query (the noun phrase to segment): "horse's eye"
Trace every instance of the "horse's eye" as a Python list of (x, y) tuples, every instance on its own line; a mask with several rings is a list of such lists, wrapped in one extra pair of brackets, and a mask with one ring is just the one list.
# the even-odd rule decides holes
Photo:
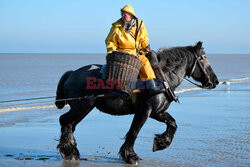
[(204, 54), (202, 55), (201, 56), (202, 59), (206, 59), (206, 57)]

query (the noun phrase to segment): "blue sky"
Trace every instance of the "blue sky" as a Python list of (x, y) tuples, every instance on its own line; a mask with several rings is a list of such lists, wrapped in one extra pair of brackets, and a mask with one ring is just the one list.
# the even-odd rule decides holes
[(161, 47), (167, 47), (193, 45), (200, 40), (203, 41), (205, 49), (207, 53), (250, 53), (250, 0), (244, 0), (184, 0), (175, 1), (171, 0), (143, 0), (126, 1), (112, 0), (106, 1), (90, 0), (0, 0), (0, 53), (98, 53), (105, 53), (106, 50), (104, 41), (111, 27), (111, 23), (120, 18), (120, 8), (127, 4), (131, 4), (134, 7), (136, 15), (144, 21), (149, 34), (151, 47), (156, 50)]

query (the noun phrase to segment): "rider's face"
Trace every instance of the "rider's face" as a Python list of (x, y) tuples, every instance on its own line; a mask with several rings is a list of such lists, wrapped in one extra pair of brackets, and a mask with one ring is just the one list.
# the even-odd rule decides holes
[(124, 22), (128, 22), (131, 21), (131, 20), (133, 17), (134, 16), (129, 13), (124, 11), (121, 12), (122, 19)]

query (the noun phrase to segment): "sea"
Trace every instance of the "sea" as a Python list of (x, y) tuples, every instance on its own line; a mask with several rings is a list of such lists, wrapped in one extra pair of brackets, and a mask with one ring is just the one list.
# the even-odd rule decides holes
[[(81, 156), (81, 161), (73, 161), (63, 160), (56, 148), (60, 135), (59, 116), (70, 110), (68, 106), (60, 110), (55, 107), (54, 98), (58, 82), (63, 73), (69, 70), (75, 70), (83, 66), (91, 64), (105, 64), (105, 54), (64, 54), (0, 53), (0, 166), (58, 166), (62, 167), (95, 166), (128, 166), (119, 158), (118, 151), (124, 141), (124, 137), (132, 122), (133, 115), (121, 116), (113, 116), (99, 112), (96, 108), (78, 124), (74, 133)], [(154, 135), (164, 133), (166, 125), (149, 118), (138, 135), (135, 145), (135, 151), (142, 159), (139, 166), (240, 166), (250, 166), (250, 54), (207, 54), (210, 64), (221, 83), (214, 89), (210, 90), (198, 88), (183, 81), (175, 92), (179, 99), (180, 103), (172, 103), (168, 111), (176, 121), (178, 128), (174, 139), (170, 147), (162, 151), (152, 152)]]

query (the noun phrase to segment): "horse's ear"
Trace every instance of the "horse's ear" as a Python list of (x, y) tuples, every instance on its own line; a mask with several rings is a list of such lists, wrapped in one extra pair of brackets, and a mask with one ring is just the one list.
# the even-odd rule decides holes
[(196, 51), (199, 52), (202, 47), (202, 42), (200, 40), (196, 45)]

